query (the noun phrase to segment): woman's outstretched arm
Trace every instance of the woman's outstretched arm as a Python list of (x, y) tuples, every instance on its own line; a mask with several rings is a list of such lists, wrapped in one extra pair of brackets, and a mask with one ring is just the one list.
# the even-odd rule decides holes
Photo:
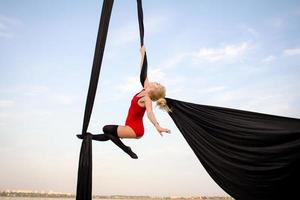
[(147, 115), (148, 118), (155, 127), (161, 136), (163, 136), (162, 132), (170, 133), (170, 130), (165, 128), (162, 128), (159, 124), (154, 114), (152, 107), (152, 101), (149, 96), (146, 95), (145, 98), (145, 104)]

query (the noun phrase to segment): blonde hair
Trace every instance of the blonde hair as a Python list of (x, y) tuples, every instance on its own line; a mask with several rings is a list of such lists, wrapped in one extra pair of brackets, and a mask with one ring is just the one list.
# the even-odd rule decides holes
[(168, 112), (171, 112), (171, 109), (168, 107), (167, 102), (165, 98), (166, 94), (166, 90), (164, 86), (160, 85), (161, 86), (153, 90), (149, 91), (149, 96), (152, 101), (156, 101), (156, 104), (159, 108)]

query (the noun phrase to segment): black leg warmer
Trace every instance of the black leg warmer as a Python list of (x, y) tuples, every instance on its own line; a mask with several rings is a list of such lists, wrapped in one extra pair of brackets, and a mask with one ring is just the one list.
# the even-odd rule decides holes
[(92, 139), (94, 140), (101, 141), (107, 141), (111, 139), (105, 134), (98, 134), (96, 135), (92, 135)]
[(118, 125), (105, 125), (103, 128), (104, 135), (105, 135), (114, 143), (125, 152), (130, 156), (135, 159), (137, 159), (138, 158), (136, 154), (132, 151), (130, 147), (126, 146), (120, 139), (117, 132)]

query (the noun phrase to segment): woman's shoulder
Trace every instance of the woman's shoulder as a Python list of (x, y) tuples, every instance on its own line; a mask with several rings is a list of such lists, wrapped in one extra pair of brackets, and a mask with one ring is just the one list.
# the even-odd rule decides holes
[(133, 96), (141, 97), (145, 96), (145, 90), (143, 89), (141, 90), (137, 93)]

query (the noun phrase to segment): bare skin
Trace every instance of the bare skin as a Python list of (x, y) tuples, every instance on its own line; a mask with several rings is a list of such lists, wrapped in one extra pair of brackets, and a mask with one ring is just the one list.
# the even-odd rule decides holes
[[(152, 108), (152, 101), (150, 97), (149, 96), (149, 92), (153, 90), (157, 89), (162, 86), (158, 83), (154, 82), (149, 82), (147, 77), (144, 83), (144, 90), (140, 92), (140, 93), (136, 96), (141, 97), (138, 102), (139, 106), (144, 107), (146, 108), (147, 116), (150, 121), (153, 124), (160, 135), (163, 136), (163, 133), (170, 133), (170, 129), (162, 128), (157, 121)], [(137, 137), (133, 129), (129, 126), (118, 126), (117, 133), (118, 131), (118, 136), (121, 138), (133, 138), (138, 139), (141, 137)], [(141, 49), (142, 61), (145, 54), (145, 49), (143, 46)], [(141, 63), (141, 67), (142, 65), (144, 63)]]

